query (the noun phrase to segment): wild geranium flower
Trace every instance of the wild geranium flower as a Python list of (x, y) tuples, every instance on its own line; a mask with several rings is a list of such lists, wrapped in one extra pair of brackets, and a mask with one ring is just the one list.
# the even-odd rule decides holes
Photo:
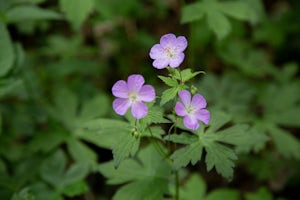
[(158, 69), (162, 69), (167, 67), (168, 66), (175, 68), (179, 66), (183, 61), (185, 56), (183, 52), (186, 49), (187, 45), (187, 41), (185, 37), (183, 36), (176, 37), (174, 34), (170, 33), (171, 34), (166, 34), (161, 37), (160, 40), (160, 44), (156, 44), (151, 48), (150, 52), (150, 56), (153, 60), (154, 58), (153, 65), (154, 67)]
[(177, 102), (175, 106), (175, 111), (178, 116), (181, 116), (185, 118), (183, 118), (184, 126), (190, 129), (195, 130), (199, 128), (199, 124), (198, 122), (199, 120), (206, 124), (208, 124), (208, 123), (210, 119), (210, 113), (209, 111), (205, 109), (207, 104), (206, 101), (203, 96), (199, 94), (195, 94), (192, 98), (190, 92), (186, 90), (181, 90), (183, 91), (179, 92), (179, 96), (181, 100), (181, 102)]
[(148, 108), (144, 102), (150, 102), (154, 100), (155, 96), (155, 92), (154, 88), (150, 85), (144, 85), (145, 80), (143, 76), (138, 74), (134, 74), (129, 76), (127, 82), (123, 80), (119, 80), (113, 85), (112, 90), (113, 95), (117, 97), (113, 102), (113, 108), (118, 115), (124, 115), (131, 106), (131, 112), (133, 116), (137, 119), (145, 117), (148, 112)]

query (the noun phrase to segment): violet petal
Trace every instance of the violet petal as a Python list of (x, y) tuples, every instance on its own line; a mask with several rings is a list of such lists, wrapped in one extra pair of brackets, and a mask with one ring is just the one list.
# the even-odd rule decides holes
[(200, 109), (202, 110), (199, 110), (194, 114), (196, 118), (206, 124), (208, 124), (210, 120), (210, 113), (209, 111), (205, 109)]
[(127, 98), (128, 96), (128, 89), (127, 84), (124, 80), (120, 80), (118, 81), (113, 85), (112, 90), (112, 94), (117, 97), (122, 98)]
[(138, 74), (133, 74), (135, 75), (130, 75), (128, 78), (127, 84), (129, 92), (133, 92), (133, 91), (138, 93), (141, 88), (143, 85), (145, 81), (143, 77), (144, 76), (142, 76)]
[(146, 85), (142, 86), (142, 87), (138, 94), (140, 100), (143, 101), (150, 102), (154, 100), (155, 96), (155, 90), (153, 86), (149, 85)]
[(179, 96), (185, 107), (188, 107), (190, 104), (191, 100), (191, 96), (190, 92), (186, 90), (183, 90), (179, 92)]
[(138, 102), (134, 102), (132, 105), (132, 110), (131, 110), (133, 117), (138, 118), (136, 119), (140, 119), (144, 117), (145, 117), (148, 111), (148, 109), (145, 103), (144, 103), (140, 101), (136, 101)]
[(192, 116), (188, 115), (186, 116), (185, 116), (183, 120), (184, 126), (190, 129), (195, 130), (199, 128), (199, 124), (196, 118)]
[(187, 113), (185, 108), (183, 104), (181, 102), (177, 102), (175, 106), (175, 111), (178, 116), (185, 116), (189, 113)]
[(192, 106), (198, 108), (198, 109), (202, 109), (206, 107), (207, 104), (205, 99), (202, 95), (198, 94), (195, 94), (192, 99), (191, 104)]
[(114, 100), (113, 103), (113, 108), (117, 114), (122, 115), (124, 115), (127, 111), (130, 106), (131, 103), (130, 103), (129, 99), (119, 98), (118, 98)]

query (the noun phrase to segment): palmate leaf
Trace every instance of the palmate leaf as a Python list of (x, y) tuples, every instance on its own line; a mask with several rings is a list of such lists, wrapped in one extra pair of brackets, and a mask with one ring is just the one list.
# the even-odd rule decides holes
[(127, 183), (118, 190), (112, 199), (131, 199), (135, 200), (142, 199), (146, 199), (153, 200), (162, 199), (164, 193), (166, 193), (168, 184), (168, 178), (171, 172), (171, 168), (169, 164), (164, 160), (152, 144), (148, 146), (140, 150), (137, 156), (137, 159), (128, 159), (122, 162), (119, 167), (115, 170), (113, 161), (108, 162), (99, 165), (99, 170), (108, 180), (106, 181), (110, 184), (118, 184)]
[(181, 89), (180, 87), (174, 87), (167, 89), (163, 92), (161, 97), (160, 106), (164, 105), (164, 104), (173, 99), (174, 99), (177, 94)]
[(174, 79), (170, 77), (160, 76), (158, 76), (165, 84), (171, 87), (173, 87), (178, 86), (178, 82)]
[(229, 34), (231, 29), (231, 25), (229, 21), (228, 16), (239, 20), (243, 20), (252, 22), (256, 22), (258, 20), (256, 14), (257, 10), (253, 9), (247, 5), (247, 3), (240, 1), (228, 1), (224, 2), (216, 0), (203, 0), (203, 1), (190, 4), (183, 7), (182, 17), (181, 22), (186, 23), (191, 22), (202, 19), (205, 15), (209, 28), (217, 35), (218, 39), (222, 39)]
[[(177, 150), (170, 156), (173, 161), (173, 167), (177, 169), (184, 167), (190, 162), (194, 165), (196, 163), (201, 159), (203, 148), (206, 152), (205, 162), (207, 166), (207, 170), (209, 171), (215, 167), (217, 172), (224, 177), (230, 180), (233, 176), (233, 172), (234, 162), (237, 158), (236, 152), (246, 152), (257, 148), (257, 144), (263, 145), (267, 141), (267, 137), (264, 135), (261, 136), (255, 132), (246, 125), (239, 124), (227, 127), (229, 128), (220, 129), (230, 121), (230, 118), (225, 114), (221, 112), (214, 112), (211, 117), (210, 126), (206, 131), (203, 127), (198, 130), (193, 131), (194, 135), (188, 135), (186, 132), (181, 135), (173, 135), (165, 137), (165, 139), (176, 143), (187, 144), (186, 146)], [(252, 142), (251, 138), (254, 136), (258, 136)], [(227, 146), (229, 145), (234, 145), (231, 147)]]
[(216, 169), (217, 173), (230, 180), (232, 179), (233, 175), (234, 160), (237, 160), (237, 157), (233, 149), (230, 148), (221, 144), (211, 141), (210, 143), (206, 143), (205, 149), (207, 153), (205, 160), (207, 167), (207, 171), (210, 171), (214, 166)]
[(118, 138), (118, 142), (114, 145), (113, 149), (114, 167), (116, 167), (117, 168), (122, 161), (129, 157), (134, 156), (137, 151), (139, 147), (140, 142), (140, 138), (133, 135), (129, 133), (130, 134), (125, 134), (121, 136)]
[[(225, 199), (236, 200), (240, 199), (240, 195), (238, 190), (229, 189), (225, 188), (222, 188), (214, 190), (209, 193), (206, 193), (207, 187), (205, 182), (203, 178), (198, 174), (191, 174), (190, 176), (185, 183), (180, 189), (180, 199), (183, 200), (194, 200), (198, 199), (213, 200), (221, 200)], [(172, 194), (174, 194), (174, 191), (171, 191)]]
[(112, 119), (98, 118), (99, 119), (94, 119), (78, 125), (76, 132), (75, 131), (76, 136), (84, 140), (92, 143), (102, 148), (106, 148), (110, 149), (115, 145), (118, 140), (116, 142), (116, 138), (118, 138), (122, 136), (123, 135), (130, 135), (132, 131), (132, 129), (131, 125), (127, 122), (119, 120)]
[(300, 141), (295, 137), (288, 132), (275, 126), (271, 125), (270, 124), (267, 128), (268, 131), (272, 138), (274, 142), (276, 147), (281, 154), (287, 158), (294, 158), (298, 160), (300, 160)]
[(83, 22), (93, 10), (94, 2), (95, 4), (94, 0), (73, 0), (71, 4), (69, 0), (60, 0), (59, 3), (60, 9), (64, 12), (65, 12), (67, 18), (71, 23), (74, 29), (77, 30), (78, 30)]

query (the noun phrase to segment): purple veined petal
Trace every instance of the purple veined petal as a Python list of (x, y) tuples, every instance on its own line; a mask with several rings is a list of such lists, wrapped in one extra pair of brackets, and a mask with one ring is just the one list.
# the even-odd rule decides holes
[(169, 64), (169, 59), (165, 58), (161, 58), (163, 59), (158, 59), (154, 60), (152, 64), (153, 66), (154, 67), (158, 69), (162, 69), (167, 67)]
[(174, 34), (170, 33), (168, 34), (163, 35), (160, 39), (160, 43), (163, 48), (167, 47), (171, 47), (175, 46), (176, 42), (176, 36)]
[(140, 101), (137, 101), (133, 103), (132, 106), (131, 112), (134, 118), (135, 117), (136, 119), (140, 119), (144, 117), (145, 117), (148, 112), (148, 108), (147, 108), (146, 104)]
[(121, 115), (125, 115), (125, 114), (130, 106), (131, 104), (129, 100), (130, 99), (118, 98), (114, 100), (113, 103), (113, 108), (117, 114)]
[(205, 99), (202, 95), (198, 94), (195, 94), (192, 99), (191, 104), (192, 106), (198, 109), (202, 109), (206, 107), (207, 103)]
[(139, 91), (142, 87), (145, 81), (143, 76), (138, 74), (132, 74), (134, 75), (130, 75), (128, 78), (127, 84), (129, 92), (134, 92), (138, 93)]
[(199, 120), (206, 124), (208, 124), (210, 120), (210, 113), (209, 111), (205, 109), (201, 109), (194, 113), (194, 116)]
[(188, 116), (185, 116), (183, 120), (184, 126), (190, 129), (195, 130), (199, 128), (199, 124), (197, 120), (194, 116), (186, 115)]
[(190, 104), (191, 100), (191, 96), (190, 92), (186, 90), (183, 90), (179, 92), (179, 96), (181, 100), (185, 107), (188, 107)]
[(189, 114), (186, 112), (186, 108), (184, 106), (181, 102), (177, 102), (175, 106), (175, 111), (178, 116), (185, 116)]
[(142, 86), (142, 87), (138, 94), (139, 100), (147, 102), (150, 102), (154, 100), (155, 98), (155, 90), (153, 86), (149, 85), (146, 85)]
[(113, 85), (112, 90), (112, 94), (117, 97), (122, 98), (127, 98), (128, 96), (128, 89), (127, 84), (124, 80), (120, 80), (118, 81)]
[(188, 44), (187, 39), (183, 36), (179, 36), (176, 40), (176, 50), (181, 52), (185, 50), (186, 49)]
[(169, 63), (170, 67), (175, 68), (179, 66), (183, 61), (185, 56), (184, 53), (178, 53), (180, 54), (176, 55), (170, 59)]
[(151, 57), (149, 58), (155, 59), (159, 59), (164, 57), (165, 51), (163, 47), (159, 44), (155, 44), (151, 49), (150, 52), (149, 56)]

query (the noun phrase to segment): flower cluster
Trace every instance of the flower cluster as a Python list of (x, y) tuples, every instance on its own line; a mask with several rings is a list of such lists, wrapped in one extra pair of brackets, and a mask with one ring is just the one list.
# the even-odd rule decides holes
[[(113, 102), (113, 108), (118, 115), (125, 115), (128, 109), (131, 107), (131, 113), (134, 118), (140, 119), (146, 116), (148, 112), (148, 108), (144, 102), (152, 102), (155, 98), (155, 91), (153, 86), (149, 85), (144, 85), (145, 81), (142, 75), (136, 74), (128, 76), (127, 82), (123, 80), (119, 80), (113, 85), (112, 90), (113, 95), (117, 97)], [(160, 43), (153, 46), (150, 51), (149, 56), (154, 60), (152, 66), (158, 69), (162, 69), (167, 67), (176, 68), (183, 62), (185, 56), (184, 51), (187, 47), (187, 39), (183, 36), (176, 37), (174, 34), (165, 34), (160, 39)], [(192, 130), (195, 130), (199, 128), (199, 120), (208, 125), (210, 118), (210, 112), (205, 109), (207, 104), (203, 96), (199, 94), (195, 94), (193, 98), (188, 90), (181, 90), (178, 94), (181, 101), (175, 103), (175, 111), (178, 116), (183, 117), (183, 122), (185, 127)]]

